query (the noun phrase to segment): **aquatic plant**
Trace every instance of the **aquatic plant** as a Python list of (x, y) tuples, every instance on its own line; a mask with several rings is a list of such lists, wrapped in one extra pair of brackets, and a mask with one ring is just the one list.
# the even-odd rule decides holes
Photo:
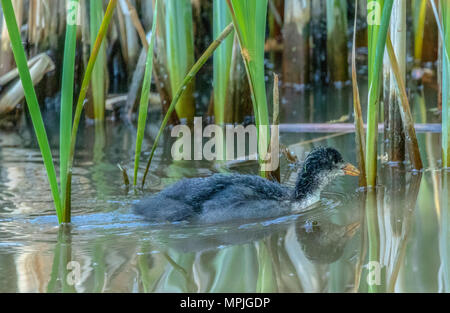
[(413, 22), (414, 20), (414, 56), (415, 62), (420, 63), (422, 61), (423, 43), (427, 7), (427, 0), (412, 0), (412, 8), (414, 17)]
[[(220, 37), (220, 32), (229, 22), (233, 23), (238, 44), (233, 45), (233, 36), (226, 36), (224, 43), (214, 51), (214, 99), (215, 123), (220, 124), (238, 120), (234, 111), (228, 120), (227, 105), (236, 102), (236, 95), (231, 91), (238, 82), (233, 67), (240, 62), (239, 52), (234, 53), (233, 48), (240, 47), (248, 84), (258, 131), (258, 149), (262, 175), (265, 175), (264, 163), (268, 150), (271, 135), (268, 128), (269, 120), (267, 105), (264, 66), (264, 53), (266, 37), (266, 21), (269, 4), (267, 0), (259, 1), (213, 0), (213, 35)], [(368, 17), (380, 23), (369, 23), (369, 92), (367, 141), (362, 133), (363, 125), (362, 112), (357, 87), (356, 62), (353, 58), (354, 111), (360, 162), (366, 171), (367, 183), (373, 186), (376, 182), (377, 144), (380, 95), (384, 83), (389, 86), (390, 97), (397, 99), (388, 106), (392, 109), (398, 107), (399, 111), (394, 120), (404, 124), (409, 153), (413, 167), (421, 169), (421, 161), (404, 82), (406, 55), (398, 52), (396, 39), (392, 37), (394, 53), (390, 53), (388, 33), (389, 24), (394, 32), (394, 22), (401, 22), (405, 26), (403, 19), (395, 15), (391, 24), (390, 17), (394, 1), (390, 0), (368, 1)], [(170, 82), (166, 87), (171, 94), (164, 103), (164, 96), (160, 95), (163, 115), (170, 103), (175, 103), (175, 109), (179, 116), (188, 120), (193, 116), (193, 103), (184, 99), (192, 98), (194, 76), (185, 75), (189, 69), (197, 71), (192, 65), (194, 52), (192, 36), (196, 27), (193, 23), (192, 2), (187, 0), (177, 1), (171, 0), (158, 3), (158, 9), (152, 10), (154, 27), (159, 27), (158, 31), (152, 31), (150, 45), (157, 44), (157, 49), (164, 48), (165, 67), (158, 83), (155, 75), (156, 71), (151, 58), (159, 59), (160, 55), (151, 53), (147, 55), (142, 92), (137, 88), (135, 99), (140, 99), (134, 167), (134, 185), (137, 185), (137, 174), (147, 118), (149, 92), (152, 75), (158, 88), (165, 84), (164, 77)], [(77, 23), (67, 23), (61, 94), (60, 155), (60, 190), (54, 178), (49, 178), (53, 195), (57, 190), (60, 204), (55, 204), (60, 219), (69, 220), (70, 210), (70, 178), (78, 126), (88, 87), (91, 83), (96, 117), (102, 119), (104, 115), (104, 100), (96, 100), (105, 95), (105, 75), (104, 43), (97, 47), (98, 42), (97, 31), (106, 33), (105, 24), (99, 25), (103, 10), (100, 0), (90, 4), (92, 54), (96, 55), (90, 60), (81, 87), (80, 95), (76, 107), (73, 128), (72, 123), (73, 86), (76, 86), (75, 58)], [(275, 24), (281, 27), (284, 22), (285, 49), (302, 47), (305, 61), (309, 50), (312, 5), (308, 4), (296, 11), (291, 8), (299, 8), (300, 1), (286, 1), (284, 14), (278, 14), (277, 9), (281, 1), (273, 1), (270, 15), (272, 20), (271, 32), (275, 32)], [(338, 0), (327, 0), (328, 16), (320, 21), (328, 23), (328, 37), (330, 43), (345, 42), (346, 31), (345, 2)], [(143, 6), (137, 5), (138, 13), (129, 0), (123, 0), (122, 9), (128, 5), (130, 16), (145, 49), (149, 46), (139, 19), (150, 21), (150, 17), (145, 15)], [(417, 15), (414, 28), (416, 37), (423, 32), (427, 1), (417, 0), (414, 7)], [(443, 113), (443, 163), (448, 165), (448, 101), (444, 101)], [(399, 75), (394, 62), (389, 65), (390, 81), (380, 79), (383, 56), (397, 60)], [(445, 18), (447, 2), (442, 1), (443, 32), (448, 36), (448, 22)], [(347, 72), (345, 62), (333, 60), (335, 53), (328, 53), (328, 65), (338, 64)], [(348, 52), (342, 43), (338, 48), (329, 45), (330, 51), (342, 50), (342, 56)], [(302, 76), (310, 73), (309, 61), (300, 71)], [(448, 86), (448, 70), (443, 70), (443, 86)], [(416, 57), (420, 55), (420, 37), (415, 45)], [(117, 36), (122, 31), (115, 28), (110, 37)], [(448, 88), (443, 88), (445, 100), (449, 98)], [(282, 51), (277, 47), (265, 47), (269, 51)], [(394, 150), (401, 155), (401, 142)], [(50, 155), (48, 150), (44, 162), (48, 163)], [(283, 83), (289, 83), (288, 77), (283, 75)], [(355, 32), (354, 45), (356, 50), (357, 32)], [(394, 131), (399, 133), (404, 129), (400, 127)], [(161, 45), (156, 42), (160, 39), (165, 42)], [(155, 145), (151, 151), (150, 162), (153, 155)], [(108, 8), (117, 1), (110, 1)], [(188, 76), (189, 84), (183, 85)], [(61, 214), (67, 206), (67, 214)], [(179, 93), (181, 86), (187, 88)], [(448, 69), (448, 63), (444, 63), (444, 68)], [(337, 42), (330, 42), (335, 36)], [(45, 145), (43, 138), (39, 144)], [(51, 173), (51, 165), (46, 164)], [(164, 118), (163, 125), (169, 122)], [(126, 64), (131, 68), (135, 64)], [(162, 38), (155, 38), (159, 33)], [(389, 160), (400, 160), (393, 157)], [(384, 53), (386, 46), (388, 53)]]
[(27, 63), (27, 61), (19, 30), (17, 24), (15, 15), (11, 0), (1, 0), (2, 9), (11, 42), (11, 46), (17, 66), (24, 90), (26, 100), (35, 132), (38, 143), (42, 156), (48, 177), (58, 219), (61, 223), (63, 214), (56, 173), (50, 148), (47, 136), (35, 91), (31, 78)]
[[(405, 46), (406, 34), (400, 31), (406, 27), (405, 22), (406, 7), (402, 4), (396, 2), (394, 13), (398, 16), (395, 27), (393, 27), (392, 34), (395, 35), (396, 45), (395, 50), (389, 34), (387, 34), (386, 48), (389, 59), (390, 70), (389, 74), (393, 77), (392, 82), (387, 90), (388, 94), (386, 100), (389, 104), (389, 110), (388, 119), (390, 136), (391, 144), (390, 155), (393, 161), (403, 161), (405, 155), (402, 155), (403, 145), (407, 145), (412, 166), (415, 170), (421, 170), (423, 166), (414, 126), (414, 121), (410, 109), (409, 102), (404, 81), (406, 66), (404, 60), (406, 59)], [(405, 139), (402, 141), (402, 125), (406, 134)], [(396, 53), (398, 53), (402, 61), (400, 66)]]
[(157, 16), (158, 8), (158, 0), (156, 0), (154, 10), (153, 23), (151, 33), (151, 37), (148, 49), (147, 54), (144, 77), (140, 101), (138, 122), (137, 131), (135, 153), (134, 170), (134, 174), (133, 185), (136, 186), (137, 184), (137, 178), (141, 153), (142, 142), (143, 142), (146, 123), (147, 119), (148, 111), (149, 95), (150, 91), (152, 74), (153, 64), (153, 52), (156, 35)]
[(70, 208), (71, 192), (71, 177), (77, 130), (86, 93), (88, 88), (94, 65), (116, 4), (118, 0), (111, 0), (101, 25), (86, 71), (78, 100), (73, 125), (72, 121), (72, 106), (74, 67), (74, 62), (76, 42), (77, 6), (73, 6), (69, 17), (73, 19), (71, 23), (67, 23), (65, 50), (63, 69), (63, 78), (61, 103), (60, 154), (61, 187), (65, 189), (60, 193), (54, 164), (34, 87), (31, 78), (22, 42), (15, 18), (14, 11), (10, 0), (2, 0), (2, 6), (10, 37), (14, 55), (24, 90), (31, 117), (49, 181), (59, 223), (69, 223), (71, 212)]
[(417, 170), (422, 170), (423, 166), (421, 158), (417, 139), (415, 131), (413, 118), (410, 110), (409, 101), (407, 95), (405, 86), (398, 63), (392, 43), (389, 34), (387, 37), (387, 49), (389, 56), (392, 69), (399, 92), (400, 102), (399, 109), (405, 129), (406, 135), (406, 143), (408, 147), (410, 157), (413, 168)]
[(265, 177), (267, 175), (265, 166), (270, 138), (269, 119), (266, 92), (264, 66), (264, 50), (267, 9), (267, 0), (250, 0), (246, 1), (232, 0), (227, 0), (230, 10), (233, 22), (240, 45), (250, 87), (257, 130), (258, 130), (258, 159), (260, 166), (261, 175)]
[(357, 20), (358, 4), (358, 0), (355, 0), (355, 13), (354, 26), (351, 63), (352, 63), (352, 79), (353, 101), (355, 132), (355, 137), (357, 149), (357, 154), (358, 164), (361, 174), (359, 180), (360, 186), (367, 186), (366, 178), (365, 157), (365, 139), (364, 124), (362, 116), (362, 111), (361, 107), (359, 90), (357, 78), (356, 61), (356, 32)]
[[(396, 82), (388, 54), (385, 54), (384, 61), (383, 78), (384, 126), (385, 124), (384, 139), (384, 149), (390, 162), (405, 162), (405, 135), (403, 131), (403, 126), (399, 108), (401, 100), (400, 95), (396, 86)], [(397, 59), (401, 77), (404, 82), (406, 75), (406, 2), (394, 1), (391, 19), (390, 34)]]
[[(271, 136), (271, 141), (269, 149), (271, 161), (277, 160), (278, 166), (277, 168), (271, 171), (269, 178), (280, 183), (281, 179), (280, 174), (279, 155), (276, 154), (279, 153), (280, 142), (279, 133), (279, 125), (280, 121), (279, 114), (279, 76), (276, 74), (274, 74), (273, 89), (272, 124), (273, 126)], [(277, 149), (273, 150), (274, 147), (277, 147)]]
[(70, 140), (70, 148), (67, 171), (66, 196), (64, 200), (64, 212), (62, 222), (69, 223), (71, 219), (71, 189), (72, 171), (78, 128), (85, 99), (92, 75), (94, 66), (101, 48), (102, 43), (108, 29), (114, 11), (117, 4), (117, 0), (110, 0), (97, 35), (94, 46), (92, 49), (82, 83), (76, 106), (75, 113), (72, 126), (72, 130)]
[(62, 76), (61, 89), (60, 118), (60, 174), (61, 196), (62, 202), (66, 195), (67, 171), (70, 148), (70, 139), (72, 124), (73, 102), (75, 70), (76, 36), (79, 16), (78, 7), (80, 5), (78, 0), (72, 2), (72, 6), (68, 9), (68, 13), (67, 21), (71, 21), (66, 24), (66, 35), (65, 39)]
[[(233, 36), (229, 36), (224, 41), (214, 54), (213, 66), (214, 106), (214, 111), (215, 123), (218, 125), (223, 125), (225, 121), (225, 113), (228, 94), (229, 85), (233, 45)], [(219, 0), (213, 0), (213, 36), (217, 37), (226, 26), (231, 23), (231, 16), (229, 10), (225, 1)]]
[[(176, 92), (182, 84), (184, 78), (194, 63), (194, 46), (192, 14), (191, 0), (165, 0), (165, 18), (164, 22), (165, 30), (165, 42), (167, 66), (171, 86), (172, 98), (174, 98)], [(187, 89), (178, 102), (176, 106), (176, 111), (179, 118), (186, 119), (189, 123), (193, 119), (195, 111), (195, 106), (193, 94), (194, 90), (194, 85), (192, 81), (186, 88)]]
[[(102, 43), (97, 59), (93, 69), (91, 83), (92, 103), (88, 106), (93, 108), (93, 118), (97, 121), (104, 121), (105, 105), (105, 79), (106, 57), (106, 52), (105, 43)], [(101, 24), (103, 16), (103, 1), (90, 1), (90, 38), (91, 50), (94, 47), (97, 34)]]
[(393, 0), (377, 0), (375, 1), (368, 1), (368, 17), (369, 23), (368, 27), (369, 71), (368, 75), (369, 81), (368, 107), (367, 114), (366, 158), (366, 166), (367, 184), (370, 186), (376, 186), (377, 168), (377, 156), (378, 118), (380, 101), (381, 81), (382, 65), (387, 33), (388, 31), (393, 3)]
[[(441, 1), (441, 14), (439, 14), (438, 9), (436, 6), (435, 2), (430, 0), (431, 7), (436, 21), (439, 33), (441, 50), (439, 54), (439, 62), (438, 81), (440, 84), (438, 93), (442, 104), (442, 134), (441, 138), (442, 154), (442, 166), (447, 168), (450, 166), (449, 155), (449, 142), (450, 138), (449, 117), (449, 110), (448, 106), (450, 99), (449, 93), (450, 87), (450, 61), (449, 57), (450, 39), (450, 11), (449, 4), (445, 1)], [(442, 17), (442, 22), (440, 17), (440, 15)]]

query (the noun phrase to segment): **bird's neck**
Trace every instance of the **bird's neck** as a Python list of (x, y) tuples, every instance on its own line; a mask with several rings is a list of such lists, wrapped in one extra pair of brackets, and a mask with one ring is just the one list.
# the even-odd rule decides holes
[(298, 176), (294, 193), (294, 200), (301, 201), (320, 196), (320, 193), (323, 188), (320, 177), (311, 173), (305, 172), (301, 170), (298, 175)]

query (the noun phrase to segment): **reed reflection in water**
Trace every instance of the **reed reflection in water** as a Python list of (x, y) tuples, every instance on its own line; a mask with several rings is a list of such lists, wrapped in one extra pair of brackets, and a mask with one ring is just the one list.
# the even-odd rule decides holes
[[(439, 134), (419, 134), (419, 141), (426, 152), (426, 169), (423, 174), (411, 172), (407, 165), (381, 164), (379, 186), (373, 191), (358, 190), (358, 180), (340, 178), (326, 189), (319, 205), (309, 212), (263, 221), (249, 221), (240, 223), (202, 226), (185, 224), (165, 225), (152, 225), (131, 214), (131, 203), (142, 196), (126, 190), (122, 184), (122, 174), (115, 165), (119, 162), (132, 169), (132, 129), (107, 123), (105, 128), (85, 127), (74, 171), (74, 219), (71, 227), (58, 228), (43, 170), (35, 147), (21, 143), (15, 134), (13, 139), (3, 134), (0, 156), (0, 291), (43, 292), (202, 292), (267, 292), (365, 292), (372, 291), (421, 292), (448, 291), (448, 173), (439, 169)], [(208, 176), (219, 170), (208, 162), (173, 162), (166, 157), (170, 148), (170, 136), (165, 136), (163, 146), (157, 151), (147, 192), (154, 192), (182, 177)], [(317, 145), (332, 146), (343, 152), (344, 159), (354, 162), (354, 136), (350, 134), (282, 134), (281, 139), (300, 158)], [(284, 184), (291, 185), (295, 182), (295, 169), (282, 160), (281, 179)], [(368, 276), (376, 281), (370, 261), (378, 261), (380, 272), (379, 285), (368, 286)], [(246, 173), (256, 173), (256, 166), (225, 169)], [(340, 112), (336, 112), (330, 119), (338, 119)]]
[[(395, 178), (389, 184), (368, 192), (360, 191), (349, 198), (326, 192), (320, 206), (306, 214), (289, 216), (267, 221), (206, 226), (186, 225), (149, 225), (135, 217), (121, 213), (127, 222), (110, 231), (92, 228), (80, 218), (74, 220), (73, 227), (52, 228), (38, 216), (32, 223), (36, 231), (46, 229), (47, 234), (38, 240), (14, 249), (14, 270), (10, 267), (5, 271), (15, 271), (18, 284), (9, 284), (10, 290), (38, 292), (109, 292), (114, 291), (147, 292), (323, 292), (446, 291), (448, 279), (447, 273), (448, 257), (447, 246), (448, 230), (443, 221), (448, 218), (444, 201), (439, 212), (426, 199), (431, 199), (430, 174), (409, 173), (400, 168), (386, 168), (386, 177)], [(380, 272), (374, 274), (374, 267), (367, 267), (370, 261), (379, 263)], [(75, 262), (79, 267), (79, 278), (74, 272), (76, 268), (68, 265)], [(406, 183), (397, 189), (395, 180)], [(430, 223), (440, 225), (436, 228), (430, 227)], [(425, 217), (435, 215), (434, 220)], [(102, 216), (91, 216), (92, 220)], [(372, 286), (368, 282), (379, 283)]]

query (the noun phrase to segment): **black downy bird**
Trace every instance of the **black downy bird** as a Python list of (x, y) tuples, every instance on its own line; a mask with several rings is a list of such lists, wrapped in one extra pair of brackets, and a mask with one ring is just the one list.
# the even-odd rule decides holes
[(295, 188), (290, 188), (255, 175), (228, 174), (217, 174), (204, 178), (183, 179), (154, 195), (144, 198), (134, 205), (134, 213), (144, 216), (146, 220), (153, 222), (172, 222), (187, 221), (199, 223), (216, 223), (235, 220), (270, 218), (303, 211), (319, 200), (321, 191), (335, 178), (343, 175), (358, 176), (359, 172), (357, 168), (349, 163), (345, 163), (340, 153), (332, 147), (319, 147), (310, 152), (299, 171)]

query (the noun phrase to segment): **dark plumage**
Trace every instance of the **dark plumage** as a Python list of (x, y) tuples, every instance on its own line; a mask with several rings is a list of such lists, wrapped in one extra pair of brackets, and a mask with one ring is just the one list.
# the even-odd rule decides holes
[(347, 174), (356, 175), (360, 173), (352, 166), (344, 163), (340, 153), (332, 148), (317, 148), (309, 154), (299, 172), (296, 187), (292, 189), (275, 182), (254, 175), (222, 174), (216, 174), (206, 178), (183, 179), (157, 194), (143, 199), (134, 206), (135, 213), (142, 215), (149, 221), (160, 222), (173, 222), (186, 220), (203, 223), (213, 223), (239, 219), (253, 219), (275, 217), (303, 209), (319, 199), (320, 192), (334, 177)]
[[(340, 168), (339, 165), (343, 165), (344, 161), (340, 153), (336, 150), (332, 148), (325, 148), (321, 147), (311, 151), (303, 163), (303, 167), (298, 174), (295, 192), (295, 199), (300, 200), (304, 199), (309, 195), (326, 186), (321, 186), (322, 183), (328, 184), (329, 180), (322, 176), (328, 176), (330, 180), (336, 176), (332, 173), (334, 169)], [(321, 177), (325, 179), (318, 179), (316, 179)]]

